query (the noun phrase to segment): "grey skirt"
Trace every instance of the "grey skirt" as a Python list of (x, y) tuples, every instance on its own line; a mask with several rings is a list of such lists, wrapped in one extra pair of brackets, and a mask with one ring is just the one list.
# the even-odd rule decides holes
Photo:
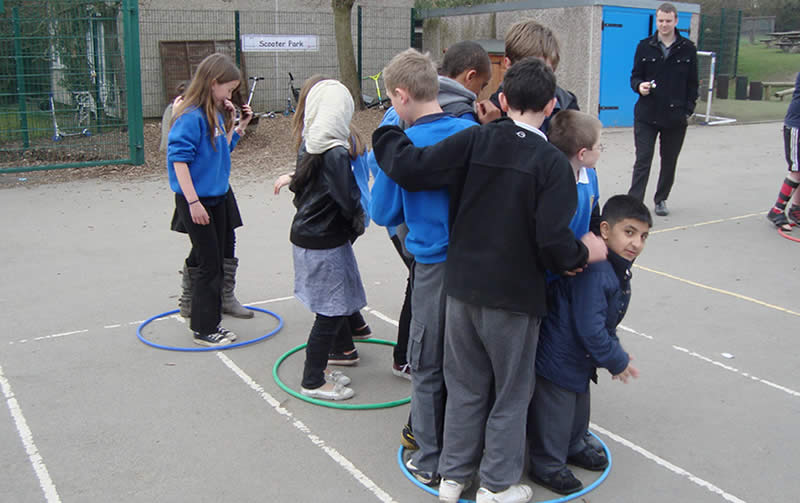
[(293, 244), (293, 255), (295, 279), (295, 295), (311, 312), (327, 316), (347, 316), (366, 306), (366, 296), (351, 243), (346, 243), (336, 248), (319, 250), (303, 248)]

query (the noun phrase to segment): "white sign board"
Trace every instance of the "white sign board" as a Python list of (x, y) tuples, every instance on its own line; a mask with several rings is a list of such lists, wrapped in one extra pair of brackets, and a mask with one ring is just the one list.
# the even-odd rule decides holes
[(314, 35), (265, 35), (247, 34), (241, 36), (242, 52), (280, 52), (303, 51), (319, 51), (319, 45), (318, 36)]

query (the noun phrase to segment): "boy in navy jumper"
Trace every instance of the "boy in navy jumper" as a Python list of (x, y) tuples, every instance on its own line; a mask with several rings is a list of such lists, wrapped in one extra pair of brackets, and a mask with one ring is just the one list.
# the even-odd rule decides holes
[[(445, 303), (443, 283), (450, 231), (449, 194), (446, 188), (417, 192), (406, 192), (379, 170), (373, 184), (370, 208), (371, 218), (381, 226), (395, 226), (405, 223), (409, 229), (404, 245), (414, 258), (411, 274), (411, 322), (407, 356), (411, 371), (411, 420), (418, 449), (408, 460), (406, 467), (421, 483), (430, 484), (438, 481), (437, 472), (442, 443), (445, 400), (445, 389), (442, 369)], [(395, 56), (383, 71), (383, 76), (392, 105), (400, 119), (411, 125), (404, 133), (415, 145), (424, 146), (435, 143), (457, 132), (477, 124), (443, 112), (437, 100), (439, 88), (435, 65), (429, 57), (413, 49), (409, 49)]]
[(444, 371), (448, 392), (443, 448), (439, 464), (442, 481), (439, 487), (440, 501), (456, 501), (479, 467), (481, 486), (475, 500), (479, 503), (498, 501), (506, 503), (527, 502), (532, 496), (532, 488), (518, 483), (524, 467), (526, 409), (533, 394), (535, 354), (540, 320), (546, 311), (544, 268), (560, 273), (578, 271), (588, 263), (605, 259), (605, 244), (591, 233), (580, 242), (567, 227), (576, 209), (575, 177), (566, 157), (549, 143), (538, 128), (555, 105), (555, 75), (540, 59), (532, 58), (518, 62), (506, 73), (501, 103), (509, 117), (465, 130), (423, 150), (414, 146), (398, 127), (384, 126), (373, 134), (373, 147), (382, 171), (408, 191), (449, 187), (451, 202), (457, 211), (451, 233), (445, 274), (447, 299), (444, 358)]
[[(796, 225), (800, 225), (800, 190), (797, 190), (800, 185), (800, 74), (798, 72), (791, 102), (787, 110), (784, 121), (783, 129), (784, 149), (789, 171), (781, 186), (777, 201), (766, 216), (775, 226), (784, 231), (791, 231), (790, 220)], [(786, 217), (786, 206), (790, 199), (792, 204), (788, 212), (789, 218)]]
[(559, 494), (569, 494), (580, 490), (583, 486), (567, 467), (567, 463), (590, 470), (600, 471), (606, 468), (608, 461), (605, 455), (586, 443), (585, 436), (589, 422), (590, 409), (589, 380), (597, 380), (596, 368), (607, 368), (614, 378), (627, 383), (628, 378), (639, 376), (637, 369), (630, 364), (631, 358), (623, 349), (616, 334), (616, 328), (624, 316), (630, 299), (630, 269), (634, 260), (643, 250), (652, 222), (650, 212), (641, 201), (629, 195), (617, 195), (608, 200), (603, 209), (600, 233), (608, 248), (608, 260), (591, 265), (575, 277), (562, 277), (549, 285), (548, 296), (549, 311), (542, 323), (536, 359), (536, 386), (528, 418), (529, 476), (537, 483)]

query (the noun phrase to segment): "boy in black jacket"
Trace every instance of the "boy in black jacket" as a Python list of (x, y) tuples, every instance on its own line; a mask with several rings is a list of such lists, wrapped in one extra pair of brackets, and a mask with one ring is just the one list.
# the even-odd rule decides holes
[(631, 293), (630, 283), (632, 262), (643, 250), (652, 222), (648, 209), (641, 201), (629, 195), (618, 195), (609, 199), (604, 206), (599, 230), (608, 247), (608, 260), (591, 265), (574, 277), (562, 277), (550, 284), (548, 294), (548, 314), (542, 324), (536, 358), (536, 387), (528, 419), (529, 467), (531, 478), (540, 485), (560, 494), (569, 494), (581, 490), (583, 485), (565, 464), (571, 464), (588, 470), (603, 471), (609, 463), (605, 453), (597, 451), (584, 440), (590, 417), (589, 379), (597, 380), (596, 368), (605, 368), (617, 379), (627, 382), (628, 377), (638, 377), (638, 371), (630, 363), (631, 359), (622, 347), (616, 334), (616, 328), (626, 313)]
[(554, 107), (555, 75), (542, 60), (531, 58), (518, 62), (506, 74), (500, 101), (509, 116), (478, 128), (469, 128), (427, 148), (417, 149), (397, 126), (380, 127), (373, 135), (374, 152), (383, 171), (403, 188), (410, 191), (449, 187), (454, 216), (445, 274), (447, 299), (445, 330), (444, 371), (448, 389), (443, 449), (439, 464), (441, 501), (456, 501), (480, 464), (481, 485), (476, 501), (528, 502), (533, 494), (530, 487), (518, 484), (524, 464), (526, 409), (533, 392), (535, 355), (540, 321), (546, 311), (544, 271), (577, 272), (591, 262), (605, 259), (605, 245), (593, 234), (578, 241), (568, 227), (576, 207), (575, 179), (566, 157), (549, 143), (538, 128)]

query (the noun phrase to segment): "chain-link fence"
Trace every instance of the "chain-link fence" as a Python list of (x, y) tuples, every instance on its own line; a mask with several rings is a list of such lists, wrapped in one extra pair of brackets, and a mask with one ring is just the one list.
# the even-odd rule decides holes
[(136, 2), (131, 0), (7, 0), (0, 3), (0, 172), (7, 172), (47, 168), (142, 162), (142, 131), (140, 109), (138, 102), (138, 80), (125, 71), (138, 75), (138, 58), (131, 59), (137, 40), (131, 27), (135, 26)]
[[(291, 92), (290, 85), (299, 88), (305, 79), (317, 73), (339, 79), (333, 12), (320, 11), (184, 11), (147, 9), (141, 11), (140, 18), (143, 109), (145, 117), (160, 117), (165, 107), (177, 93), (176, 88), (178, 84), (189, 79), (197, 65), (205, 56), (214, 52), (224, 52), (236, 59), (247, 81), (248, 89), (252, 82), (251, 78), (260, 77), (251, 103), (256, 113), (274, 112), (282, 113), (290, 107)], [(363, 93), (372, 96), (376, 95), (375, 84), (366, 77), (378, 73), (392, 56), (410, 45), (410, 26), (411, 8), (363, 7), (353, 10), (351, 26), (356, 58), (360, 63)], [(318, 37), (316, 49), (300, 51), (242, 52), (241, 37), (264, 35), (309, 35)]]
[(722, 8), (718, 14), (701, 14), (700, 31), (698, 42), (698, 49), (702, 51), (715, 52), (717, 60), (715, 71), (715, 75), (723, 75), (734, 76), (737, 72), (738, 57), (742, 18), (742, 12), (738, 10), (731, 10)]

